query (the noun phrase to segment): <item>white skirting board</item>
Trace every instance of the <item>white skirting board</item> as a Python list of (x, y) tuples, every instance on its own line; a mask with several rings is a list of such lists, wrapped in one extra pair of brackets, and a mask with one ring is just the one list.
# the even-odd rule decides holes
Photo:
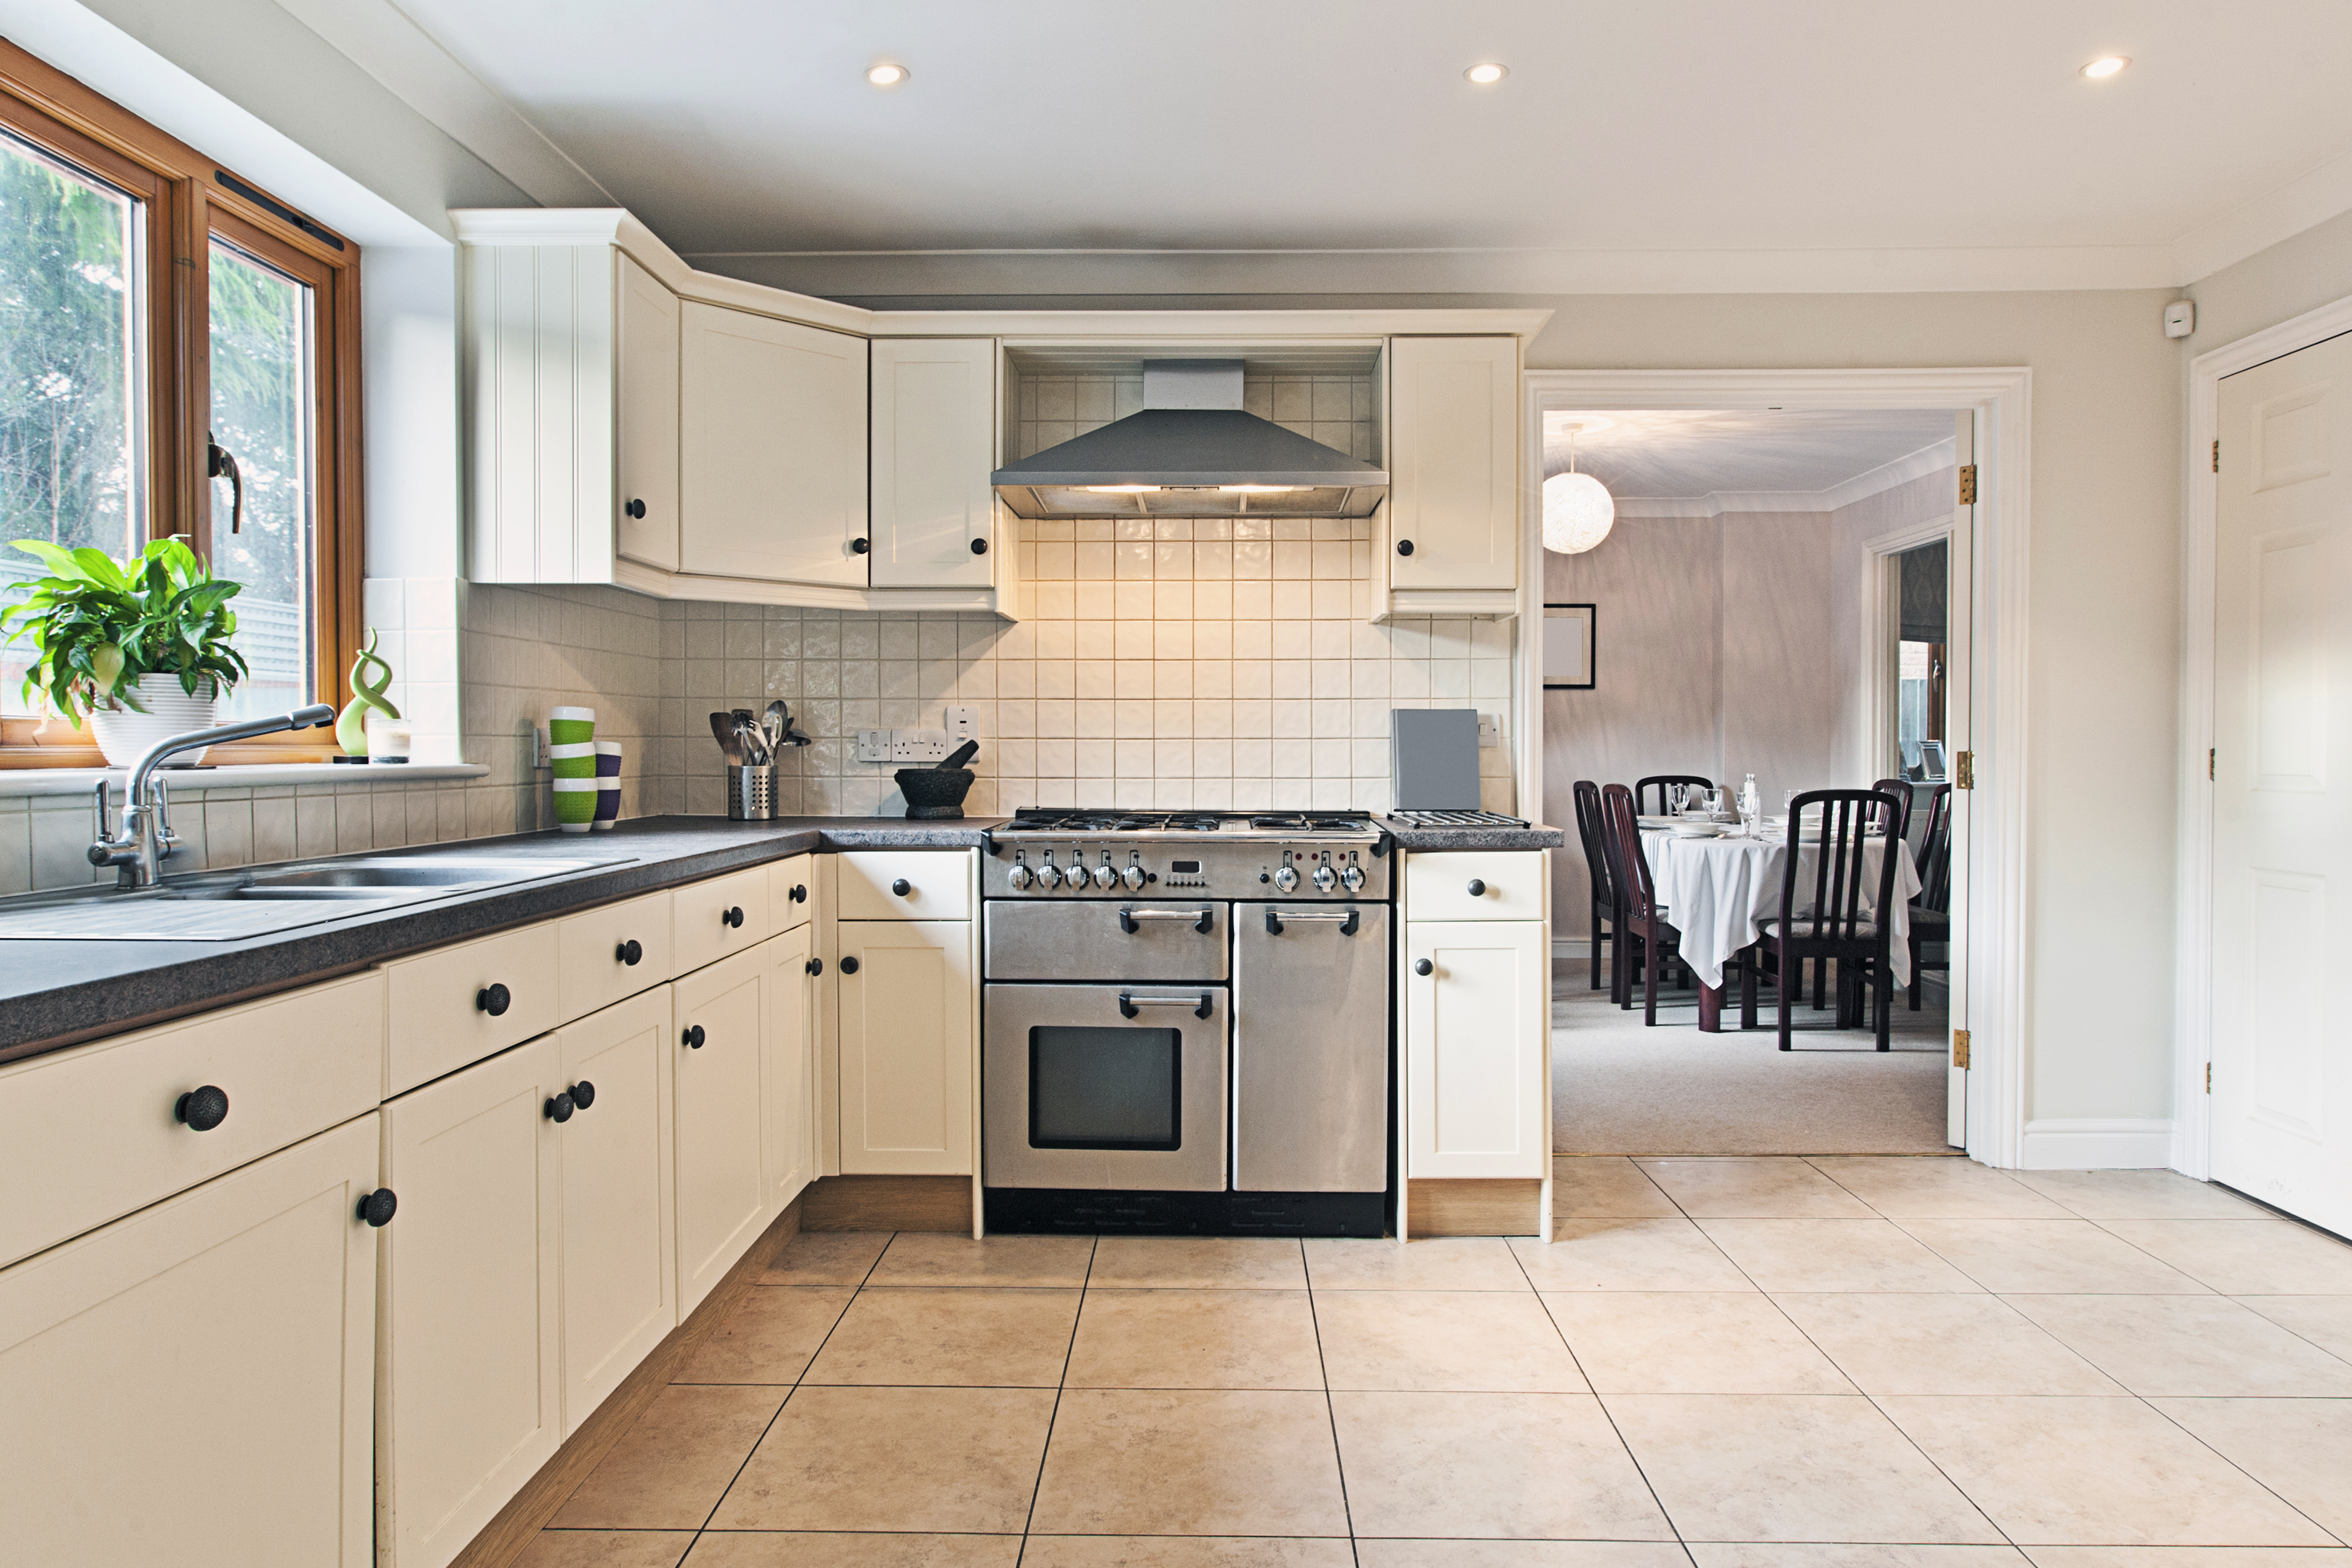
[(2170, 1119), (2053, 1119), (2030, 1121), (2025, 1124), (2020, 1168), (2030, 1170), (2107, 1169), (2161, 1169), (2170, 1166), (2173, 1123)]

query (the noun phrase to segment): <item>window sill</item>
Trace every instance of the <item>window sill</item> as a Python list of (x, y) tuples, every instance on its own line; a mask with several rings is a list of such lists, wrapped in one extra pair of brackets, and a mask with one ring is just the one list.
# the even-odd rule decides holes
[[(163, 774), (176, 792), (271, 786), (343, 786), (394, 784), (484, 778), (490, 773), (487, 765), (461, 763), (338, 765), (315, 763), (231, 764), (191, 770), (164, 770)], [(0, 799), (51, 795), (88, 795), (101, 776), (121, 784), (124, 770), (101, 767), (8, 767), (0, 763)]]

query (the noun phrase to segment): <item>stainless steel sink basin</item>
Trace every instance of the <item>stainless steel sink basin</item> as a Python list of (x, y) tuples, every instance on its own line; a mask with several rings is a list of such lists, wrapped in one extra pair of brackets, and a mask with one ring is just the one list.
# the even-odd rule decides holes
[(103, 886), (0, 900), (0, 940), (231, 941), (413, 905), (460, 893), (482, 891), (626, 862), (635, 857), (584, 858), (489, 857), (446, 854), (331, 859), (169, 878), (154, 888), (130, 892)]

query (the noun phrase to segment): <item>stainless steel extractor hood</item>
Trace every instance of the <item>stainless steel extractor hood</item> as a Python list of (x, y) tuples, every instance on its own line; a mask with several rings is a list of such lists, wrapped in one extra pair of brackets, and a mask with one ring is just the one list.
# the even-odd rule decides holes
[(1014, 515), (1027, 519), (1275, 516), (1334, 518), (1370, 516), (1388, 491), (1387, 471), (1244, 411), (1243, 361), (1146, 361), (1143, 410), (998, 469), (991, 477), (997, 492)]

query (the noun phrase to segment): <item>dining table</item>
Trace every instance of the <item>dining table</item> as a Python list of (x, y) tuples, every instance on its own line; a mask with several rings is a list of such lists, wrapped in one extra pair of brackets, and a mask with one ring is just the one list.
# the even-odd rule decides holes
[[(1638, 826), (1656, 900), (1665, 920), (1680, 930), (1679, 955), (1699, 987), (1699, 1029), (1720, 1032), (1725, 967), (1734, 955), (1759, 941), (1762, 921), (1780, 917), (1785, 873), (1791, 849), (1787, 834), (1764, 827), (1751, 833), (1732, 828), (1717, 836), (1688, 837), (1675, 832), (1669, 818), (1644, 817)], [(1910, 984), (1908, 908), (1924, 888), (1908, 848), (1898, 841), (1892, 847), (1896, 858), (1890, 955), (1891, 981), (1899, 987)], [(1890, 841), (1881, 833), (1865, 838), (1862, 882), (1864, 907), (1868, 910), (1877, 889)], [(1811, 837), (1795, 847), (1800, 859), (1796, 885), (1801, 897), (1809, 893), (1817, 875), (1820, 843)], [(1800, 917), (1811, 911), (1810, 901), (1795, 911)]]

